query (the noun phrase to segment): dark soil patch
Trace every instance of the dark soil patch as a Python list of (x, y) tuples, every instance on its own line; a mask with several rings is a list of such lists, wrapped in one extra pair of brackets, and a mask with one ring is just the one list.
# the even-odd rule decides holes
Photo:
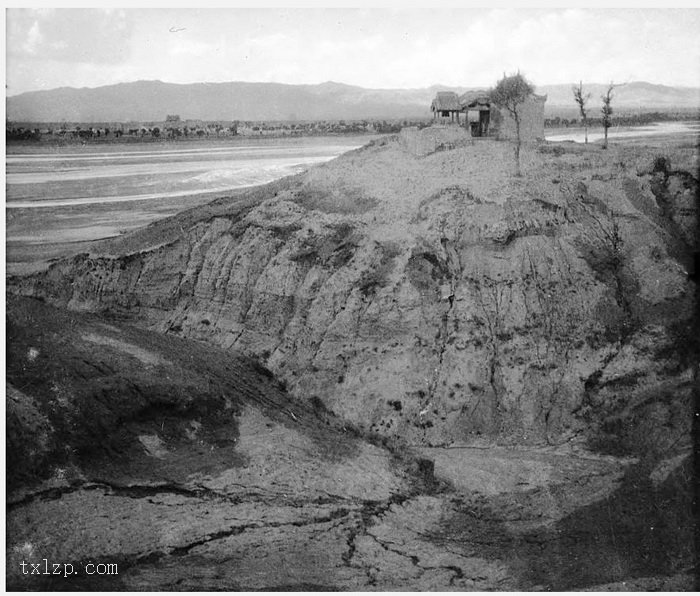
[[(606, 498), (578, 509), (552, 526), (542, 525), (519, 533), (515, 528), (521, 521), (530, 526), (545, 514), (537, 503), (537, 496), (541, 489), (518, 495), (503, 495), (489, 499), (479, 498), (456, 502), (457, 512), (443, 521), (443, 530), (432, 538), (439, 543), (457, 545), (468, 555), (499, 559), (508, 563), (523, 589), (539, 589), (559, 591), (582, 589), (596, 585), (650, 576), (670, 576), (687, 570), (695, 564), (694, 536), (697, 523), (693, 514), (693, 485), (691, 463), (688, 461), (655, 487), (650, 478), (651, 465), (636, 465), (629, 468), (619, 488)], [(548, 489), (548, 499), (570, 499), (570, 489), (555, 486)]]
[(406, 269), (410, 280), (413, 285), (420, 290), (426, 292), (437, 292), (439, 284), (449, 277), (449, 270), (447, 264), (442, 261), (437, 255), (430, 251), (419, 249), (414, 249), (413, 253), (408, 262)]
[(376, 252), (379, 258), (376, 264), (363, 272), (358, 283), (359, 290), (366, 298), (374, 295), (378, 289), (385, 287), (388, 283), (389, 276), (394, 268), (394, 260), (401, 252), (400, 248), (396, 243), (390, 243), (378, 244)]
[[(688, 568), (695, 563), (693, 543), (696, 522), (692, 510), (693, 489), (690, 463), (675, 471), (661, 486), (655, 487), (649, 478), (650, 469), (645, 466), (636, 466), (629, 469), (619, 489), (606, 499), (578, 510), (558, 523), (552, 533), (544, 533), (542, 553), (531, 553), (519, 563), (523, 576), (535, 584), (543, 584), (550, 589), (566, 590), (633, 578), (660, 575), (672, 575)], [(536, 541), (538, 533), (523, 537), (526, 542)]]
[(306, 238), (291, 256), (291, 260), (311, 266), (318, 264), (335, 269), (345, 266), (351, 261), (355, 254), (361, 239), (354, 226), (348, 223), (341, 223), (330, 227), (328, 234), (316, 235)]
[(345, 215), (366, 213), (374, 208), (377, 204), (377, 200), (364, 194), (361, 190), (347, 187), (335, 188), (331, 189), (306, 187), (302, 190), (296, 191), (293, 195), (293, 200), (306, 209), (320, 211), (326, 213), (336, 213)]
[(94, 316), (61, 310), (32, 299), (9, 296), (7, 304), (7, 384), (14, 389), (7, 410), (8, 492), (33, 485), (55, 474), (56, 470), (77, 467), (98, 478), (181, 481), (189, 474), (227, 469), (243, 462), (235, 450), (238, 435), (237, 416), (244, 404), (253, 405), (274, 421), (300, 430), (317, 442), (321, 458), (341, 459), (355, 452), (357, 440), (337, 433), (340, 423), (327, 413), (320, 417), (311, 404), (292, 399), (254, 360), (191, 341), (141, 330)]

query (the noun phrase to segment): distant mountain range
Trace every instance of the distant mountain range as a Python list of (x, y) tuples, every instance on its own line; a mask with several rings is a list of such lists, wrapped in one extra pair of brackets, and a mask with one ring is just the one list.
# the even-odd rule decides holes
[[(164, 121), (167, 114), (177, 114), (183, 119), (216, 120), (308, 120), (424, 118), (430, 116), (429, 105), (437, 91), (455, 91), (460, 94), (469, 89), (437, 85), (420, 89), (369, 89), (332, 82), (315, 85), (296, 85), (244, 82), (175, 84), (158, 81), (140, 81), (92, 88), (61, 88), (50, 90), (29, 92), (6, 98), (6, 119), (18, 122), (99, 122)], [(674, 87), (633, 81), (615, 90), (614, 108), (639, 110), (700, 108), (700, 88)], [(575, 108), (570, 85), (545, 85), (537, 87), (537, 92), (548, 96), (546, 108)], [(584, 85), (584, 90), (592, 93), (591, 105), (597, 105), (606, 86), (601, 84)]]
[[(674, 87), (643, 82), (631, 82), (615, 88), (614, 93), (613, 107), (628, 109), (634, 109), (651, 110), (659, 108), (670, 109), (700, 109), (700, 88), (694, 87)], [(547, 95), (547, 103), (554, 107), (576, 106), (573, 100), (572, 85), (544, 85), (537, 88), (538, 93)], [(591, 93), (591, 105), (601, 105), (600, 97), (607, 91), (608, 85), (604, 84), (584, 84), (584, 93)]]

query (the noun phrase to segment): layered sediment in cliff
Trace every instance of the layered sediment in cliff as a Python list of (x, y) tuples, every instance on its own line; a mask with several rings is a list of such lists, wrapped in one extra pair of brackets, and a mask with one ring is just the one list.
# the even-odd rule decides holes
[[(300, 175), (195, 209), (104, 245), (94, 252), (56, 263), (45, 273), (10, 281), (11, 291), (38, 297), (70, 309), (103, 312), (162, 332), (205, 341), (259, 358), (297, 397), (317, 401), (367, 432), (420, 445), (441, 445), (484, 438), (514, 443), (559, 442), (580, 434), (608, 450), (623, 449), (652, 433), (659, 446), (686, 440), (689, 420), (694, 286), (688, 278), (689, 254), (697, 249), (695, 237), (697, 182), (691, 175), (693, 152), (680, 150), (661, 164), (652, 151), (613, 149), (607, 153), (582, 147), (531, 149), (524, 154), (524, 178), (513, 178), (510, 146), (485, 140), (418, 157), (397, 139), (385, 139)], [(636, 420), (618, 433), (619, 420)]]

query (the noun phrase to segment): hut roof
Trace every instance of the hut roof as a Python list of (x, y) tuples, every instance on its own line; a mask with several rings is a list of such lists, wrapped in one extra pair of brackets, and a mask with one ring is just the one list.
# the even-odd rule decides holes
[(481, 105), (490, 105), (490, 98), (487, 90), (471, 90), (466, 92), (459, 98), (459, 102), (462, 107), (475, 107)]
[(461, 108), (458, 95), (454, 92), (438, 92), (431, 105), (431, 109), (437, 111), (459, 111)]

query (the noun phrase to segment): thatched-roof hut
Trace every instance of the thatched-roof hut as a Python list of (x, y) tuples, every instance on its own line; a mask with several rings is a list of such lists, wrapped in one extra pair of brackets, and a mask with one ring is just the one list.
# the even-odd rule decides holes
[(464, 109), (465, 108), (478, 110), (487, 109), (490, 105), (490, 98), (487, 90), (471, 90), (464, 93), (459, 99), (460, 106)]
[(467, 116), (467, 125), (470, 128), (472, 136), (479, 137), (488, 136), (491, 110), (491, 101), (487, 90), (470, 90), (463, 94), (459, 99), (460, 106)]
[[(501, 139), (513, 139), (516, 135), (514, 120), (508, 112), (492, 103), (488, 90), (484, 89), (469, 90), (460, 96), (453, 92), (438, 92), (430, 105), (434, 120), (442, 123), (453, 122), (460, 123), (459, 113), (465, 113), (465, 127), (469, 129), (473, 137), (484, 137), (489, 136)], [(533, 94), (517, 109), (520, 116), (520, 134), (522, 142), (530, 142), (544, 139), (544, 106), (548, 96)]]
[(458, 95), (454, 92), (438, 92), (430, 105), (434, 120), (438, 120), (443, 122), (450, 121), (459, 123), (459, 115), (462, 110), (460, 104)]

